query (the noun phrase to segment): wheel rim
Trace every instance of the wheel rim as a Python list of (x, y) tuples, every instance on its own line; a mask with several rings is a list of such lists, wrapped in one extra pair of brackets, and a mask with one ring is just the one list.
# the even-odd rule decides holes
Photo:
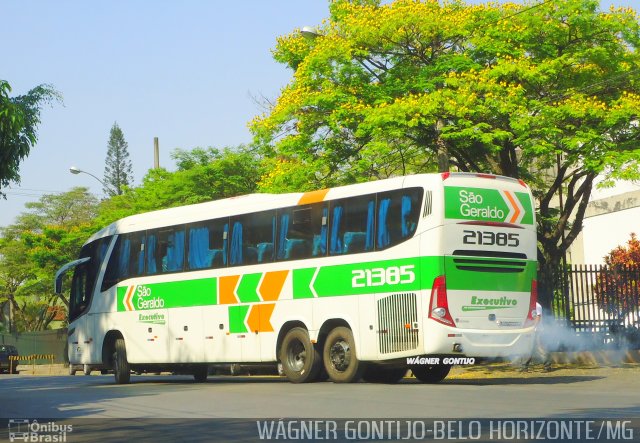
[(286, 358), (287, 356), (287, 364), (289, 367), (297, 372), (301, 372), (305, 366), (306, 358), (306, 351), (303, 344), (299, 341), (294, 341), (288, 348)]
[(338, 340), (331, 346), (329, 355), (332, 366), (338, 371), (344, 372), (349, 366), (351, 362), (351, 352), (349, 344), (343, 340)]

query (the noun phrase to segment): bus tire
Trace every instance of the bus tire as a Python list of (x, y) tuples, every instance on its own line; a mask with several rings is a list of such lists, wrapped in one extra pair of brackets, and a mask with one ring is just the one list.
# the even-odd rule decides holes
[(320, 355), (316, 347), (311, 343), (307, 329), (296, 327), (287, 332), (281, 344), (279, 355), (280, 360), (284, 374), (292, 383), (299, 383), (312, 382), (316, 380), (320, 372), (322, 363)]
[(69, 366), (69, 375), (74, 376), (75, 376), (76, 372), (76, 369), (75, 369), (73, 364), (70, 363)]
[(113, 364), (115, 380), (117, 384), (128, 384), (130, 381), (130, 367), (127, 359), (126, 352), (125, 342), (123, 338), (118, 338), (115, 342), (115, 351), (113, 355)]
[(370, 383), (382, 383), (391, 384), (399, 382), (407, 373), (407, 367), (387, 367), (373, 364), (369, 364), (365, 369), (362, 376), (363, 380)]
[(352, 332), (349, 328), (341, 326), (333, 329), (327, 336), (324, 345), (323, 355), (324, 367), (331, 381), (338, 383), (349, 383), (356, 382), (361, 378), (364, 365), (357, 359), (355, 343)]
[(198, 365), (194, 370), (193, 374), (195, 382), (199, 383), (203, 383), (207, 381), (208, 373), (208, 369), (207, 365)]
[(451, 369), (451, 365), (437, 364), (439, 365), (416, 365), (411, 367), (412, 372), (415, 377), (419, 380), (424, 383), (437, 383), (445, 379)]

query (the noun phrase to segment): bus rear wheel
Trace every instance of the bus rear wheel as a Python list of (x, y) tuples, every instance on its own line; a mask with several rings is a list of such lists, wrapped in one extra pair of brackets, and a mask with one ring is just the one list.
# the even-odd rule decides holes
[(125, 342), (123, 338), (118, 338), (115, 342), (115, 350), (113, 356), (113, 364), (114, 370), (115, 380), (117, 384), (125, 384), (129, 383), (130, 379), (130, 367), (127, 359), (126, 352)]
[(357, 382), (361, 377), (364, 366), (356, 357), (356, 351), (355, 342), (352, 332), (349, 328), (340, 326), (335, 328), (328, 334), (324, 344), (323, 357), (325, 369), (330, 379), (336, 383), (346, 383)]
[(451, 365), (437, 364), (439, 365), (417, 365), (411, 367), (413, 374), (416, 378), (424, 383), (437, 383), (445, 379), (451, 369)]
[(302, 383), (315, 381), (320, 373), (321, 365), (321, 358), (319, 353), (310, 340), (308, 332), (305, 328), (296, 327), (287, 332), (283, 340), (280, 350), (279, 356), (284, 374), (292, 383)]
[(362, 376), (363, 380), (370, 383), (384, 383), (391, 384), (396, 383), (402, 379), (407, 372), (407, 367), (385, 367), (380, 365), (370, 364), (365, 368)]

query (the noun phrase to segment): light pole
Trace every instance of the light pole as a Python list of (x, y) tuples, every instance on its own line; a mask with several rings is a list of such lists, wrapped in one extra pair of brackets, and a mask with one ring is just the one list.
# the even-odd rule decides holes
[(323, 36), (314, 28), (309, 26), (305, 26), (301, 29), (301, 33), (305, 38), (310, 39), (314, 39), (318, 37)]
[(102, 184), (105, 190), (108, 189), (105, 183), (100, 179), (96, 176), (86, 171), (84, 171), (74, 166), (69, 167), (69, 171), (73, 174), (77, 175), (78, 174), (83, 173), (87, 174), (91, 176), (95, 179)]

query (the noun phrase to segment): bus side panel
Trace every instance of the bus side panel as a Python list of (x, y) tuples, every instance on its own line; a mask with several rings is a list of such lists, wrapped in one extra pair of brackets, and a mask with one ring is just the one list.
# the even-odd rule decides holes
[[(166, 310), (159, 310), (139, 312), (124, 312), (114, 313), (111, 317), (113, 320), (113, 325), (110, 329), (128, 333), (125, 339), (125, 343), (127, 351), (127, 358), (130, 363), (164, 363), (169, 361), (169, 331), (168, 322), (170, 313)], [(148, 323), (146, 318), (153, 318), (155, 323)]]
[(202, 309), (204, 344), (204, 357), (206, 362), (239, 362), (241, 359), (241, 349), (237, 342), (238, 340), (236, 336), (230, 334), (228, 306), (207, 306)]

